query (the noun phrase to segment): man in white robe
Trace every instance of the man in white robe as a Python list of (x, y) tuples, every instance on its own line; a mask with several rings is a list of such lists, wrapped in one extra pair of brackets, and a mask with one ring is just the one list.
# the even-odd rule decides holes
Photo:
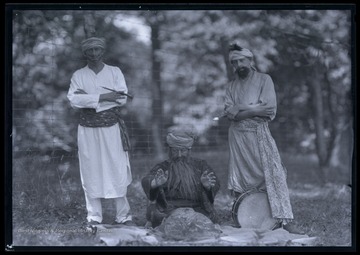
[[(87, 60), (88, 65), (76, 71), (72, 76), (69, 90), (67, 95), (72, 107), (80, 110), (80, 123), (78, 127), (78, 153), (81, 179), (86, 201), (87, 215), (87, 222), (92, 224), (101, 223), (103, 219), (101, 199), (114, 199), (116, 210), (115, 222), (120, 224), (133, 225), (127, 195), (127, 187), (132, 182), (132, 177), (128, 153), (129, 143), (126, 128), (119, 115), (119, 110), (128, 100), (121, 92), (127, 93), (127, 88), (123, 73), (118, 67), (107, 65), (102, 62), (102, 58), (105, 48), (105, 41), (101, 38), (92, 37), (82, 41), (82, 51)], [(115, 90), (112, 93), (103, 87)]]

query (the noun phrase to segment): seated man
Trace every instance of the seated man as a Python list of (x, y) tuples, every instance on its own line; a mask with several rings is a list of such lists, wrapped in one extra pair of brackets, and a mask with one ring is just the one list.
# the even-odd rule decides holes
[(162, 220), (177, 208), (182, 208), (186, 207), (193, 208), (195, 211), (203, 214), (209, 218), (216, 224), (219, 220), (217, 214), (214, 208), (214, 198), (220, 187), (220, 184), (210, 166), (203, 160), (191, 157), (190, 154), (191, 148), (194, 142), (194, 137), (192, 133), (187, 131), (172, 131), (167, 136), (167, 143), (169, 147), (169, 159), (166, 160), (154, 166), (151, 170), (142, 180), (142, 187), (147, 197), (150, 201), (146, 215), (148, 221), (155, 227), (161, 224)]

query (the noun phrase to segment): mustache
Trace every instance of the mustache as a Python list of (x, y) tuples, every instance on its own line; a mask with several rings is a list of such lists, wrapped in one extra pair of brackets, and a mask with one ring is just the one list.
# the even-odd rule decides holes
[(249, 70), (249, 68), (245, 67), (238, 67), (237, 69), (236, 67), (236, 72), (245, 72)]
[(99, 59), (103, 56), (98, 55), (100, 56), (87, 56), (87, 59), (91, 59), (94, 60)]
[(237, 68), (236, 71), (237, 75), (242, 78), (245, 78), (248, 74), (250, 72), (250, 68), (244, 67), (239, 67), (241, 68)]
[(188, 161), (188, 157), (186, 156), (179, 156), (173, 155), (171, 158), (171, 162), (176, 163), (181, 163), (179, 162), (187, 163)]
[(91, 55), (85, 55), (85, 57), (86, 59), (95, 60), (99, 59), (103, 57), (103, 54), (99, 53), (101, 54)]

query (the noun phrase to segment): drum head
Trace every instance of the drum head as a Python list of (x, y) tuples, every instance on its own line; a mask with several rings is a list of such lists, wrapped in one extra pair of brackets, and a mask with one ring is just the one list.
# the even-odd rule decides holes
[(270, 205), (268, 199), (266, 192), (254, 191), (256, 192), (252, 192), (246, 193), (241, 196), (234, 202), (233, 211), (233, 219), (240, 227), (245, 228), (267, 229), (271, 230), (277, 226), (277, 220), (272, 217)]

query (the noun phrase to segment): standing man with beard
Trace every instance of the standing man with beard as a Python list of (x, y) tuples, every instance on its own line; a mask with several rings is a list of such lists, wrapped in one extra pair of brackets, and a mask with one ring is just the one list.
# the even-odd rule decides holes
[(230, 151), (229, 164), (228, 187), (233, 196), (237, 197), (247, 192), (255, 189), (262, 190), (267, 192), (273, 219), (274, 217), (279, 224), (283, 226), (292, 221), (293, 216), (286, 179), (287, 175), (286, 169), (283, 165), (275, 142), (269, 130), (268, 123), (274, 119), (276, 114), (277, 104), (273, 81), (268, 74), (257, 72), (254, 65), (252, 52), (235, 43), (230, 45), (229, 54), (229, 59), (234, 70), (235, 74), (235, 78), (231, 81), (226, 90), (225, 103), (225, 113), (231, 122), (229, 129), (229, 145)]
[[(88, 225), (101, 223), (103, 219), (101, 199), (113, 199), (116, 207), (115, 223), (130, 225), (134, 225), (130, 211), (130, 207), (127, 198), (127, 187), (132, 182), (132, 177), (128, 153), (130, 146), (129, 139), (125, 124), (121, 117), (121, 109), (128, 100), (121, 92), (127, 93), (127, 87), (123, 74), (119, 68), (105, 64), (102, 60), (105, 48), (105, 39), (92, 37), (83, 41), (81, 45), (83, 54), (87, 61), (87, 65), (74, 73), (71, 79), (70, 87), (67, 95), (72, 107), (80, 110), (80, 114), (78, 130), (78, 150), (80, 173), (86, 204)], [(106, 87), (118, 92), (110, 92), (102, 87)]]
[(179, 130), (168, 133), (166, 141), (169, 147), (169, 159), (166, 160), (154, 166), (149, 173), (142, 180), (142, 187), (150, 203), (147, 209), (146, 217), (148, 221), (152, 223), (152, 228), (160, 225), (163, 219), (170, 214), (174, 209), (187, 207), (192, 208), (196, 211), (203, 214), (209, 218), (215, 223), (219, 221), (218, 216), (214, 208), (214, 198), (220, 187), (219, 181), (211, 168), (206, 161), (189, 156), (194, 142), (194, 136), (190, 131)]

